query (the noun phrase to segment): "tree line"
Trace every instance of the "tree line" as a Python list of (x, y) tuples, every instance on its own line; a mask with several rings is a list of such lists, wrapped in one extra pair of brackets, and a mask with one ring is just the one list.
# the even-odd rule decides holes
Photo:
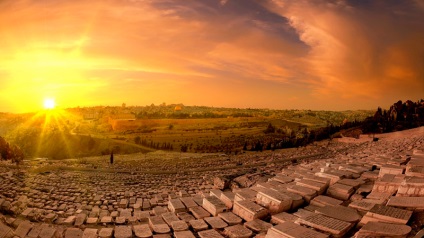
[(379, 107), (375, 113), (374, 116), (366, 118), (363, 123), (362, 128), (364, 133), (384, 133), (403, 130), (408, 129), (424, 126), (424, 100), (422, 99), (416, 102), (413, 102), (410, 100), (403, 102), (400, 100), (392, 105), (388, 110), (384, 110)]

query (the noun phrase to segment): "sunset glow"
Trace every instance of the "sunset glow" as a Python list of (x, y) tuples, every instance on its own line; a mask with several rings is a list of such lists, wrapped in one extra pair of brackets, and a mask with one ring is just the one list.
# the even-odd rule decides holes
[(60, 101), (61, 107), (108, 105), (142, 105), (159, 104), (163, 102), (225, 107), (328, 110), (369, 109), (389, 105), (394, 101), (421, 98), (424, 94), (424, 4), (420, 1), (365, 1), (343, 0), (326, 1), (256, 0), (227, 0), (183, 1), (171, 0), (139, 1), (119, 0), (68, 1), (5, 0), (0, 2), (0, 42), (2, 49), (0, 60), (0, 112), (24, 112), (35, 111), (48, 107), (40, 104), (48, 94)]

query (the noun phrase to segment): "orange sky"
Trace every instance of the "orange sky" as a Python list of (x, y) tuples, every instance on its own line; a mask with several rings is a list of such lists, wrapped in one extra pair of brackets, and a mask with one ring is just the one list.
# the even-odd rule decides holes
[(424, 97), (424, 3), (420, 0), (412, 1), (313, 0), (132, 0), (1, 0), (0, 8), (0, 111), (13, 112), (35, 111), (41, 109), (45, 98), (55, 98), (59, 107), (106, 105), (141, 105), (167, 103), (183, 103), (187, 105), (289, 109), (320, 109), (325, 110), (374, 109), (378, 106), (386, 107), (400, 99), (417, 100)]

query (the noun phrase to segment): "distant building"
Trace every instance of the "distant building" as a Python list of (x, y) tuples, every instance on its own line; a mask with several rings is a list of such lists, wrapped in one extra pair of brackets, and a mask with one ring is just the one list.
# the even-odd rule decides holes
[(93, 112), (91, 113), (84, 113), (83, 115), (83, 119), (86, 120), (97, 120), (101, 117), (100, 116), (98, 112)]
[(132, 130), (137, 129), (140, 125), (140, 123), (136, 121), (136, 118), (134, 114), (130, 113), (122, 113), (118, 114), (114, 114), (110, 115), (108, 122), (112, 127), (113, 130)]
[(111, 120), (136, 120), (136, 118), (134, 114), (130, 113), (121, 113), (117, 114), (112, 114), (110, 117)]

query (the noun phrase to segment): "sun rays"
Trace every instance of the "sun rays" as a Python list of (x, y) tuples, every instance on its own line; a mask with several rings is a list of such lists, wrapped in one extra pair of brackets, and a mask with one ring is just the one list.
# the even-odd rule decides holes
[[(50, 149), (52, 141), (59, 140), (63, 141), (64, 147), (60, 149), (69, 157), (74, 156), (70, 147), (69, 137), (74, 127), (74, 123), (77, 119), (75, 115), (64, 110), (56, 108), (53, 105), (49, 104), (44, 106), (47, 108), (31, 115), (27, 115), (27, 119), (18, 127), (9, 134), (17, 140), (26, 140), (25, 145), (29, 146), (35, 157), (39, 157), (43, 155), (45, 151)], [(52, 140), (53, 137), (56, 140)]]

